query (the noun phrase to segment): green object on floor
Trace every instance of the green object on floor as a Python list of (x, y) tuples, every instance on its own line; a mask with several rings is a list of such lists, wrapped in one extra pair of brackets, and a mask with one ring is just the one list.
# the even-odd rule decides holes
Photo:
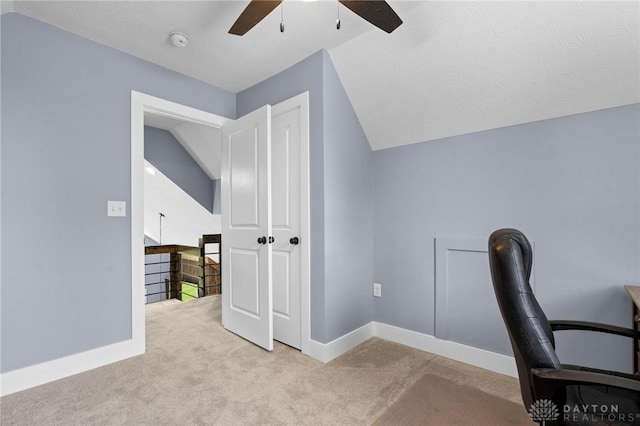
[(187, 301), (192, 300), (196, 298), (198, 298), (198, 287), (191, 283), (183, 282), (181, 283), (182, 301)]

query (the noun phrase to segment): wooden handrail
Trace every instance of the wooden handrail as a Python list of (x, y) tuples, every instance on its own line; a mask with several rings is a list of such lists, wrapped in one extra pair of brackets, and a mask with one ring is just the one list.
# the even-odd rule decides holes
[(200, 248), (199, 247), (180, 245), (161, 245), (157, 246), (145, 246), (145, 255), (156, 254), (171, 253), (175, 253), (182, 252), (195, 255), (199, 255)]

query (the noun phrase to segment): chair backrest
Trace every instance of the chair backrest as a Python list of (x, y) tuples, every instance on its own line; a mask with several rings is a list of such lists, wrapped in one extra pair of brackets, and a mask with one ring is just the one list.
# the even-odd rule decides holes
[(499, 307), (508, 332), (517, 365), (522, 396), (526, 408), (530, 407), (533, 402), (533, 390), (530, 369), (535, 368), (560, 368), (560, 363), (555, 352), (555, 344), (552, 330), (548, 320), (537, 301), (529, 283), (532, 267), (532, 251), (530, 243), (523, 233), (515, 229), (501, 229), (492, 233), (489, 239), (489, 258), (493, 285)]

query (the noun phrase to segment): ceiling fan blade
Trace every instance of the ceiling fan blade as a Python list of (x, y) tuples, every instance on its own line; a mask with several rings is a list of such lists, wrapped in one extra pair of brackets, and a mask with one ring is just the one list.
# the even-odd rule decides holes
[(229, 31), (230, 34), (239, 35), (239, 36), (243, 35), (247, 32), (263, 19), (280, 4), (283, 0), (252, 0), (247, 6), (235, 22)]
[(403, 23), (401, 19), (386, 1), (380, 0), (339, 0), (339, 2), (352, 11), (375, 26), (390, 34), (393, 31)]

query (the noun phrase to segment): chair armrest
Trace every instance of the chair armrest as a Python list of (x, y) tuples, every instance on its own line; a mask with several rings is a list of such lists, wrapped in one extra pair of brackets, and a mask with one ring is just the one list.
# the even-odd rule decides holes
[(623, 336), (638, 339), (640, 339), (640, 332), (627, 328), (605, 324), (583, 321), (559, 320), (548, 321), (553, 331), (570, 330), (578, 330), (599, 332)]
[(532, 380), (541, 384), (543, 388), (550, 392), (550, 394), (537, 396), (538, 398), (543, 397), (550, 398), (557, 389), (572, 385), (593, 385), (608, 386), (633, 391), (640, 392), (640, 380), (588, 371), (560, 369), (538, 368), (531, 369)]
[(606, 386), (640, 393), (640, 380), (588, 371), (558, 369), (552, 368), (531, 368), (531, 379), (535, 392), (534, 397), (536, 400), (547, 399), (554, 402), (560, 406), (566, 404), (566, 390), (567, 386), (585, 385), (598, 386)]

